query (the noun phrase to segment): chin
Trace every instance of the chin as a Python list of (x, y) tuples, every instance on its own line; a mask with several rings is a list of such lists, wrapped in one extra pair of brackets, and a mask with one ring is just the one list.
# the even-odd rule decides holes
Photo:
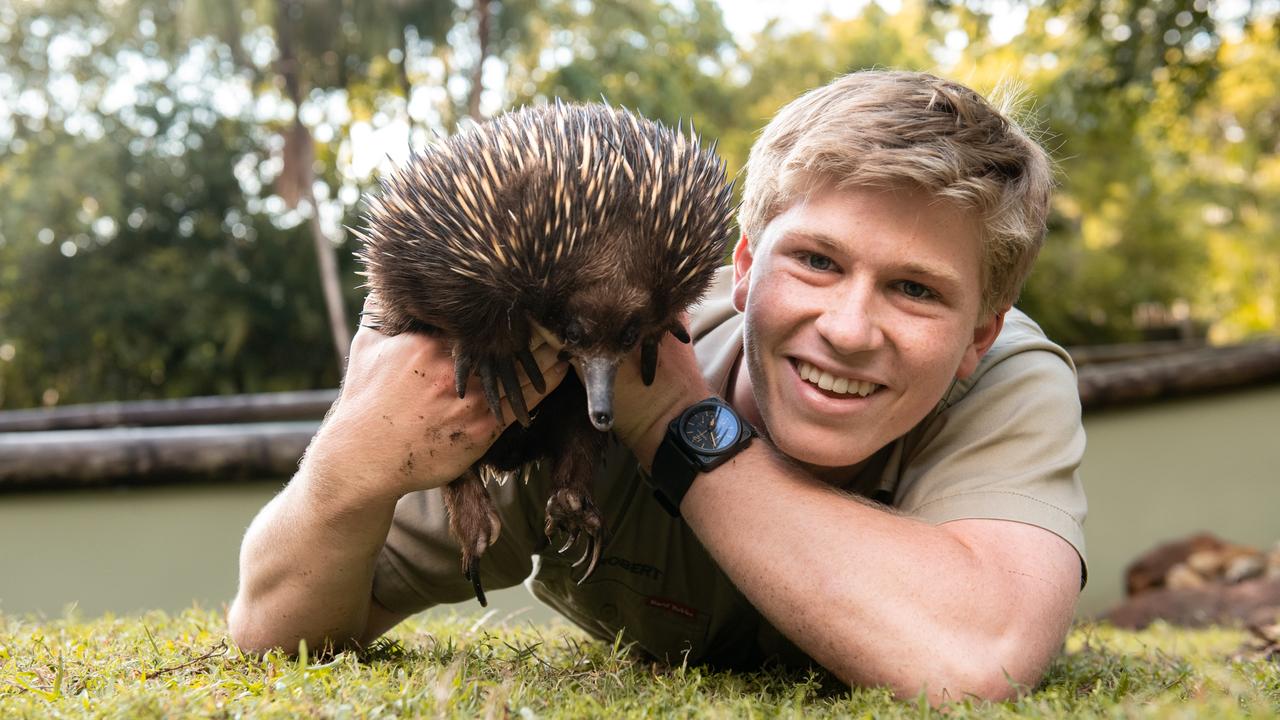
[(847, 434), (802, 427), (798, 424), (792, 422), (786, 430), (780, 433), (770, 433), (769, 439), (782, 453), (812, 470), (849, 468), (858, 465), (874, 454), (876, 448), (866, 448), (859, 444), (850, 443)]

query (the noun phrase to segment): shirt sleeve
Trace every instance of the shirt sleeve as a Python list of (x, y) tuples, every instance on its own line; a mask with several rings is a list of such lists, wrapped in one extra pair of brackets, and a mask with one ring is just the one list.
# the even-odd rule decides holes
[(1053, 532), (1073, 546), (1081, 558), (1082, 582), (1086, 576), (1086, 556), (1083, 523), (1088, 508), (1078, 469), (1083, 457), (1085, 442), (1075, 371), (1059, 353), (1038, 349), (1014, 353), (993, 362), (960, 399), (939, 411), (906, 441), (895, 506), (934, 525), (961, 519), (998, 519), (1026, 523)]

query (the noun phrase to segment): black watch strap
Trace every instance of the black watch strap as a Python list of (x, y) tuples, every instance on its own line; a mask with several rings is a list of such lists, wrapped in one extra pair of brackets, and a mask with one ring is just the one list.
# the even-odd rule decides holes
[(695, 478), (702, 469), (680, 448), (679, 443), (671, 441), (672, 428), (668, 428), (667, 433), (659, 447), (655, 456), (649, 480), (656, 500), (670, 514), (675, 517), (680, 517), (679, 506)]
[[(715, 468), (749, 445), (751, 439), (756, 434), (751, 426), (734, 411), (730, 405), (715, 397), (711, 397), (692, 405), (671, 421), (655, 455), (648, 481), (653, 489), (655, 498), (664, 509), (674, 517), (680, 517), (679, 507), (697, 475)], [(705, 454), (692, 446), (683, 433), (681, 425), (691, 414), (709, 409), (731, 415), (737, 427), (737, 433), (732, 437), (726, 437), (724, 446)]]

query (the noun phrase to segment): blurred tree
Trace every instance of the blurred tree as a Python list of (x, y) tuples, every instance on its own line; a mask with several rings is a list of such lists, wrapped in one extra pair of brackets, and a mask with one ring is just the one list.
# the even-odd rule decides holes
[(742, 119), (735, 114), (735, 71), (737, 55), (718, 3), (713, 0), (674, 2), (667, 0), (543, 0), (533, 13), (527, 0), (504, 4), (520, 14), (507, 20), (503, 40), (495, 54), (507, 67), (506, 94), (512, 106), (558, 98), (590, 102), (603, 100), (638, 111), (645, 116), (671, 125), (692, 121), (699, 132), (708, 139), (718, 138), (742, 126)]
[(722, 135), (722, 147), (727, 155), (745, 162), (751, 146), (761, 129), (781, 107), (805, 91), (823, 85), (839, 75), (866, 69), (887, 67), (926, 71), (937, 65), (929, 50), (930, 43), (937, 41), (925, 19), (923, 3), (907, 0), (896, 13), (890, 13), (875, 3), (869, 3), (857, 16), (843, 20), (824, 15), (813, 31), (784, 32), (775, 19), (753, 38), (750, 50), (742, 54), (743, 75), (748, 78), (734, 99), (733, 115), (737, 123)]
[[(338, 367), (296, 350), (312, 343), (317, 304), (301, 267), (316, 275), (317, 262), (291, 259), (302, 217), (265, 189), (283, 174), (276, 126), (289, 128), (302, 112), (281, 116), (272, 67), (274, 52), (270, 28), (254, 10), (275, 10), (275, 2), (228, 11), (219, 3), (124, 3), (65, 2), (0, 10), (0, 90), (14, 112), (0, 115), (0, 178), (4, 178), (0, 231), (0, 406), (334, 385)], [(351, 17), (344, 18), (343, 52), (319, 50), (316, 42), (302, 42), (298, 57), (315, 66), (320, 83), (374, 81), (404, 89), (387, 60), (395, 53), (404, 62), (404, 34), (417, 31), (397, 16), (385, 21), (396, 33), (354, 32)], [(326, 188), (338, 186), (332, 151), (325, 148), (321, 160)], [(344, 11), (341, 3), (317, 3), (307, 18), (318, 22), (322, 10)], [(315, 204), (313, 181), (293, 185)], [(210, 24), (200, 25), (191, 14), (208, 9)], [(341, 275), (352, 278), (352, 261), (347, 257)], [(323, 101), (328, 84), (312, 90)], [(333, 261), (332, 243), (325, 239), (328, 260)], [(311, 173), (314, 162), (293, 171)]]
[(1059, 341), (1075, 344), (1139, 340), (1153, 313), (1167, 319), (1173, 308), (1185, 307), (1203, 278), (1207, 251), (1196, 218), (1199, 206), (1185, 170), (1192, 159), (1178, 128), (1208, 96), (1220, 69), (1218, 24), (1203, 0), (1122, 0), (1103, 4), (1071, 0), (1022, 5), (1024, 27), (1013, 36), (992, 30), (1009, 21), (994, 3), (934, 3), (948, 11), (932, 17), (964, 51), (955, 73), (980, 86), (991, 87), (1018, 76), (1039, 102), (1027, 119), (1058, 159), (1061, 180), (1046, 246), (1020, 302)]

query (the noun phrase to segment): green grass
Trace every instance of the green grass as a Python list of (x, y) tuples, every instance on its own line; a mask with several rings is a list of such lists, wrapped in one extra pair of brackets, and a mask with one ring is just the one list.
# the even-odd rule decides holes
[[(917, 718), (937, 715), (920, 702), (895, 702), (882, 690), (850, 690), (824, 674), (784, 672), (722, 673), (691, 667), (661, 666), (629, 655), (623, 643), (598, 643), (566, 625), (490, 625), (468, 616), (411, 620), (364, 653), (291, 659), (275, 652), (261, 658), (242, 654), (229, 641), (221, 613), (193, 608), (175, 617), (157, 611), (138, 617), (43, 620), (0, 616), (0, 718), (99, 717), (113, 718), (208, 717), (220, 718), (567, 717), (770, 717)], [(1135, 634), (1097, 626), (1079, 626), (1040, 687), (1016, 702), (961, 704), (947, 711), (949, 717), (1280, 717), (1280, 661), (1232, 658), (1249, 640), (1247, 633), (1231, 630), (1184, 631), (1162, 626)]]

